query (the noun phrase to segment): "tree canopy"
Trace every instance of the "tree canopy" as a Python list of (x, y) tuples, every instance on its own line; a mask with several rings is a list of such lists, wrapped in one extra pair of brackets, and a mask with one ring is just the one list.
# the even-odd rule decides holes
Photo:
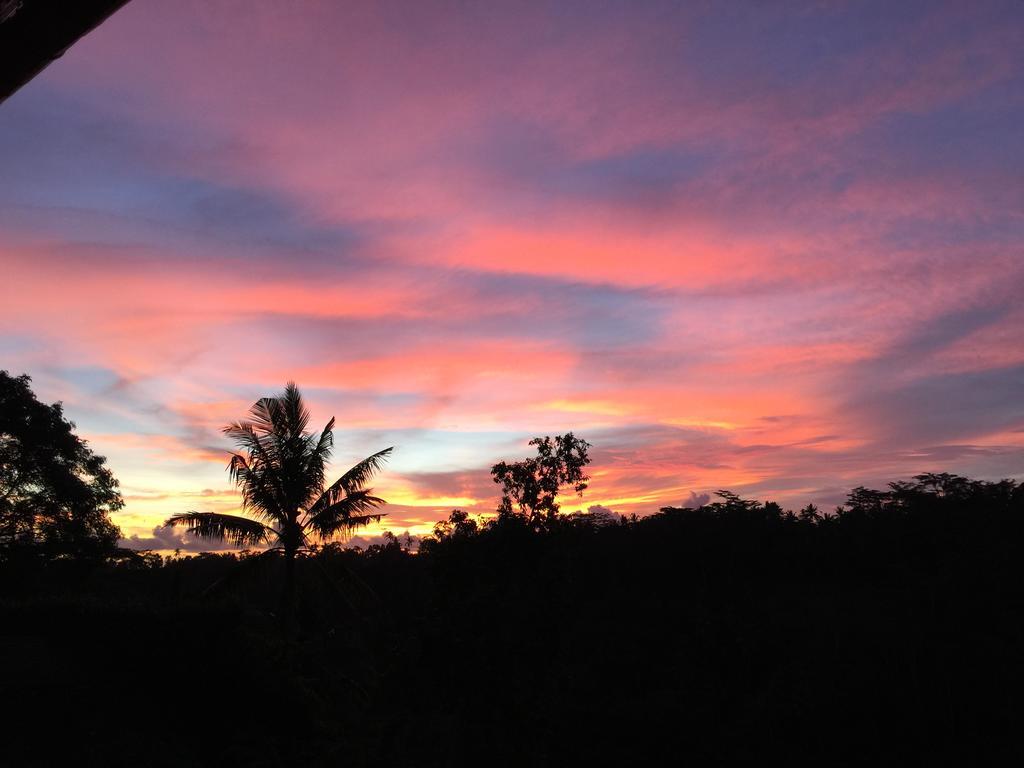
[(537, 455), (517, 462), (499, 462), (492, 467), (491, 474), (494, 481), (502, 486), (502, 496), (498, 509), (499, 519), (508, 520), (517, 518), (524, 520), (534, 529), (540, 529), (554, 524), (560, 508), (557, 497), (561, 488), (569, 486), (579, 495), (587, 488), (589, 478), (583, 470), (590, 461), (588, 451), (590, 444), (570, 433), (552, 438), (548, 436), (534, 438), (528, 444), (537, 448)]
[(74, 433), (75, 424), (65, 419), (61, 403), (48, 405), (39, 401), (31, 389), (29, 375), (12, 376), (0, 370), (0, 553), (31, 551), (48, 555), (97, 556), (112, 552), (121, 533), (108, 515), (124, 506), (117, 481), (107, 466), (105, 458), (92, 452), (87, 443)]

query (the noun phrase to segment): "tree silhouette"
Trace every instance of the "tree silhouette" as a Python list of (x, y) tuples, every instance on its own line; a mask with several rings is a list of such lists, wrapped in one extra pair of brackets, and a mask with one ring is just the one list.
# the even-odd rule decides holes
[[(809, 507), (794, 512), (724, 490), (708, 503), (614, 521), (599, 514), (558, 514), (557, 524), (534, 532), (517, 513), (508, 527), (453, 510), (416, 552), (396, 536), (362, 550), (331, 543), (296, 561), (296, 577), (318, 570), (330, 578), (357, 577), (378, 598), (378, 607), (345, 626), (314, 610), (303, 612), (303, 642), (285, 645), (286, 663), (278, 663), (277, 629), (258, 611), (239, 611), (232, 601), (193, 601), (195, 589), (260, 562), (275, 562), (249, 594), (279, 590), (283, 557), (220, 555), (112, 560), (85, 579), (61, 562), (0, 568), (0, 643), (10, 654), (3, 682), (12, 702), (5, 756), (11, 765), (109, 761), (147, 764), (154, 753), (167, 765), (267, 764), (381, 766), (542, 765), (611, 762), (669, 764), (684, 751), (699, 762), (745, 765), (766, 757), (797, 764), (875, 764), (880, 755), (893, 764), (1020, 764), (1024, 633), (1024, 486), (1014, 481), (986, 482), (945, 474), (931, 474), (853, 492), (838, 516)], [(223, 673), (224, 653), (190, 652), (196, 648), (230, 648), (232, 669), (260, 669), (217, 689), (217, 727), (153, 730), (152, 722), (177, 722), (197, 706), (194, 686), (137, 685), (126, 708), (123, 678), (212, 679)], [(118, 717), (117, 752), (103, 736), (112, 717)], [(273, 728), (251, 714), (255, 707), (274, 712)]]
[(31, 379), (26, 375), (13, 377), (0, 370), (0, 551), (29, 550), (50, 555), (96, 556), (113, 552), (121, 531), (110, 521), (109, 514), (123, 507), (117, 481), (105, 464), (105, 458), (94, 454), (83, 440), (73, 433), (75, 425), (64, 418), (60, 403), (49, 405), (39, 402), (30, 388)]
[(584, 467), (591, 462), (588, 453), (590, 444), (569, 432), (565, 435), (532, 439), (528, 445), (537, 446), (537, 456), (511, 463), (502, 461), (492, 467), (491, 474), (495, 483), (501, 484), (503, 493), (498, 510), (500, 520), (523, 519), (534, 529), (538, 530), (554, 525), (560, 508), (556, 498), (562, 486), (571, 486), (578, 495), (586, 489), (589, 478), (584, 472)]
[(454, 509), (447, 520), (441, 520), (434, 525), (433, 536), (438, 540), (447, 540), (453, 538), (465, 539), (474, 536), (478, 531), (478, 522), (473, 519), (464, 510)]
[(810, 524), (816, 523), (823, 519), (823, 516), (817, 506), (812, 503), (809, 503), (799, 511), (798, 518), (801, 522), (812, 523)]
[(310, 415), (295, 384), (289, 381), (282, 395), (259, 399), (248, 412), (251, 419), (230, 424), (223, 430), (242, 451), (232, 454), (228, 467), (232, 479), (242, 492), (243, 511), (251, 512), (255, 518), (208, 512), (190, 512), (173, 515), (164, 525), (187, 527), (188, 532), (207, 540), (226, 541), (240, 547), (270, 545), (269, 550), (284, 553), (285, 575), (283, 594), (283, 619), (286, 629), (293, 600), (295, 558), (307, 552), (314, 541), (327, 542), (354, 528), (378, 521), (385, 515), (374, 511), (387, 502), (373, 495), (366, 483), (378, 472), (394, 448), (389, 447), (360, 461), (329, 486), (325, 487), (326, 465), (332, 453), (335, 418), (331, 418), (319, 435), (307, 431)]

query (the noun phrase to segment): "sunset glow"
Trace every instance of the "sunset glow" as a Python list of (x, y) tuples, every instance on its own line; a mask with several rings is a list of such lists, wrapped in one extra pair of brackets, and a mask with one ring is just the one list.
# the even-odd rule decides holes
[(336, 416), (336, 469), (393, 444), (397, 453), (375, 485), (389, 517), (357, 539), (368, 542), (385, 530), (422, 536), (454, 507), (489, 514), (499, 494), (487, 471), (495, 461), (526, 456), (530, 437), (572, 431), (592, 443), (591, 487), (563, 509), (603, 508), (640, 516), (723, 488), (789, 505), (835, 506), (849, 489), (929, 471), (952, 471), (983, 479), (1024, 478), (1024, 29), (1020, 2), (875, 4), (843, 9), (828, 3), (746, 5), (631, 3), (533, 4), (177, 2), (134, 0), (0, 107), (0, 368), (30, 375), (40, 400), (64, 402), (67, 415), (120, 479), (126, 508), (113, 516), (132, 546), (198, 551), (211, 546), (156, 526), (177, 511), (235, 511), (222, 426), (294, 379), (311, 405), (316, 429)]

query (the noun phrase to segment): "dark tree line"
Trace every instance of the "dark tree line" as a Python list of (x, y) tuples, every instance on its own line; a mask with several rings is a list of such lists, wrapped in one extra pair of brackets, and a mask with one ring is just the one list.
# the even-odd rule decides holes
[[(535, 440), (536, 457), (496, 464), (491, 473), (503, 494), (497, 516), (484, 520), (455, 509), (414, 552), (410, 541), (391, 536), (364, 551), (310, 536), (292, 558), (250, 553), (171, 558), (127, 552), (111, 558), (8, 558), (0, 568), (0, 646), (6, 653), (0, 696), (18, 706), (0, 723), (6, 759), (13, 764), (191, 765), (515, 766), (806, 763), (829, 765), (1018, 764), (1024, 756), (1018, 728), (1024, 714), (1024, 486), (1013, 481), (983, 482), (949, 474), (926, 474), (879, 489), (855, 488), (837, 510), (796, 510), (720, 491), (715, 501), (696, 508), (667, 507), (645, 518), (559, 512), (558, 496), (585, 488), (588, 444), (571, 434)], [(301, 412), (270, 414), (250, 448), (279, 452), (248, 480), (284, 520), (249, 506), (256, 522), (274, 527), (269, 539), (317, 514), (321, 479), (310, 485), (295, 475), (295, 506), (276, 505), (282, 469), (310, 463), (313, 449), (331, 430), (307, 435)], [(281, 633), (281, 584), (294, 580), (291, 632)], [(115, 503), (60, 507), (54, 518)], [(37, 545), (49, 520), (40, 512), (32, 524)], [(58, 407), (41, 406), (39, 412), (64, 425)], [(88, 486), (97, 477), (82, 463), (78, 480)], [(354, 483), (333, 501), (369, 491)]]
[[(394, 766), (628, 764), (732, 764), (777, 759), (833, 765), (1014, 764), (1024, 756), (1018, 737), (1024, 681), (1024, 487), (1012, 481), (993, 483), (932, 473), (879, 490), (856, 488), (838, 511), (794, 511), (724, 493), (702, 508), (668, 508), (642, 519), (566, 514), (537, 531), (519, 514), (482, 522), (456, 510), (417, 553), (396, 536), (362, 551), (334, 543), (315, 545), (296, 564), (295, 630), (286, 655), (276, 618), (283, 561), (234, 555), (133, 559), (82, 569), (70, 561), (42, 572), (10, 566), (0, 572), (0, 642), (12, 659), (1, 684), (24, 707), (4, 725), (49, 760), (71, 743), (84, 761), (116, 765), (321, 765)], [(62, 741), (45, 738), (52, 722), (61, 722)]]
[[(411, 698), (396, 694), (387, 703), (435, 733), (458, 734), (458, 738), (429, 740), (418, 755), (431, 765), (470, 764), (498, 751), (507, 764), (559, 765), (574, 761), (733, 764), (771, 759), (837, 765), (1019, 761), (1024, 754), (1016, 735), (1024, 707), (1016, 693), (1024, 682), (1024, 487), (1011, 481), (983, 482), (947, 474), (928, 474), (878, 490), (856, 488), (841, 507), (825, 515), (813, 507), (794, 512), (722, 491), (716, 501), (696, 509), (668, 507), (641, 520), (567, 515), (540, 534), (502, 520), (477, 525), (459, 510), (438, 526), (416, 562), (430, 578), (430, 596), (417, 621), (405, 625), (419, 643), (403, 669), (420, 671)], [(395, 762), (409, 761), (409, 751), (394, 747)]]

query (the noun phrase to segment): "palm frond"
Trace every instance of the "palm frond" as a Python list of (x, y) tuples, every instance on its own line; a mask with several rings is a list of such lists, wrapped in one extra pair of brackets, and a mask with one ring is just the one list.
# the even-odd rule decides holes
[(380, 471), (395, 447), (388, 447), (362, 460), (346, 472), (337, 482), (347, 492), (359, 490), (375, 475)]
[(219, 541), (226, 540), (237, 547), (253, 546), (269, 542), (270, 538), (276, 534), (275, 530), (253, 519), (217, 513), (191, 511), (173, 515), (163, 524), (169, 527), (187, 527), (188, 532), (200, 538)]
[(224, 428), (224, 432), (236, 442), (249, 455), (233, 454), (228, 467), (231, 478), (242, 491), (244, 509), (251, 509), (263, 519), (279, 519), (284, 515), (288, 499), (279, 469), (280, 463), (280, 453), (268, 437), (258, 434), (256, 426), (250, 422), (235, 422)]
[(359, 462), (345, 473), (327, 489), (323, 493), (308, 509), (308, 513), (312, 516), (317, 514), (324, 508), (329, 507), (341, 500), (344, 496), (352, 494), (360, 490), (374, 475), (380, 471), (394, 449), (390, 447), (373, 454)]
[(239, 483), (244, 483), (251, 475), (249, 464), (246, 458), (240, 454), (232, 453), (228, 464), (229, 477), (232, 482)]
[(335, 418), (333, 417), (327, 422), (311, 452), (311, 456), (316, 457), (325, 462), (329, 459), (334, 445), (333, 436), (333, 430), (335, 423)]
[(322, 494), (324, 488), (326, 465), (330, 458), (333, 447), (333, 428), (336, 420), (332, 417), (327, 423), (319, 435), (309, 434), (305, 439), (305, 444), (303, 448), (305, 486), (307, 493), (306, 497), (302, 499), (302, 506), (308, 506), (311, 500)]
[(340, 532), (379, 521), (385, 515), (373, 511), (386, 504), (385, 500), (371, 495), (371, 489), (361, 489), (350, 493), (330, 505), (324, 505), (308, 514), (304, 527), (323, 539), (328, 539)]
[(258, 399), (250, 408), (249, 413), (250, 421), (247, 423), (263, 434), (269, 434), (274, 432), (276, 423), (280, 421), (279, 413), (280, 409), (279, 398), (275, 397), (266, 397)]
[(298, 389), (294, 382), (288, 382), (283, 392), (277, 396), (261, 398), (255, 402), (249, 411), (250, 420), (246, 422), (264, 435), (272, 436), (278, 439), (294, 439), (304, 434), (308, 426), (310, 415)]
[(305, 433), (309, 424), (310, 414), (295, 383), (288, 382), (283, 393), (277, 398), (284, 425), (290, 438), (297, 438)]
[[(346, 517), (336, 530), (347, 530), (362, 527), (374, 523), (379, 523), (381, 519), (387, 515), (387, 513), (379, 513), (375, 514), (359, 515)], [(383, 500), (378, 500), (382, 504), (387, 503)]]
[(260, 428), (252, 422), (243, 422), (229, 423), (222, 431), (250, 456), (250, 461), (262, 462), (268, 466), (272, 466), (275, 458), (276, 447), (270, 434), (260, 434)]

